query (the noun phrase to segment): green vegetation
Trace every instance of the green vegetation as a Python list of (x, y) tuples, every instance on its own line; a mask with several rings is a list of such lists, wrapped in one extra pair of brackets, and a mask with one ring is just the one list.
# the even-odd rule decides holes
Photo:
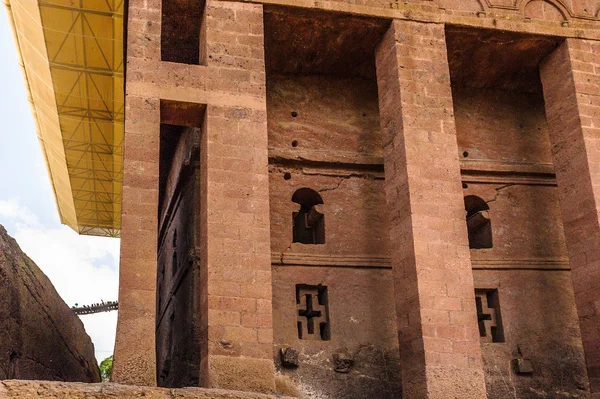
[(113, 361), (113, 357), (112, 355), (104, 359), (100, 364), (100, 371), (101, 377), (103, 382), (109, 382), (112, 371)]

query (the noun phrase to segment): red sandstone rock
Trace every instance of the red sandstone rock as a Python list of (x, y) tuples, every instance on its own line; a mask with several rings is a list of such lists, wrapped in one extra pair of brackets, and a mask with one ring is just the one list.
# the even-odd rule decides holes
[(99, 371), (94, 355), (94, 346), (86, 333), (82, 322), (62, 300), (47, 277), (21, 250), (15, 240), (10, 237), (0, 224), (0, 379), (30, 379), (63, 381), (96, 382), (100, 381)]

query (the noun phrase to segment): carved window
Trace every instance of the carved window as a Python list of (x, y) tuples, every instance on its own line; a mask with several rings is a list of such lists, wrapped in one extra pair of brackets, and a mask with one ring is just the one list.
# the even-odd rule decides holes
[(298, 334), (298, 339), (317, 340), (330, 340), (330, 327), (328, 309), (328, 298), (326, 286), (296, 285), (297, 322)]
[(308, 244), (325, 244), (325, 233), (324, 216), (318, 207), (324, 203), (321, 197), (315, 190), (307, 188), (300, 188), (292, 195), (292, 201), (300, 205), (300, 209), (296, 212), (293, 212), (293, 242)]
[(479, 197), (472, 195), (465, 197), (464, 201), (467, 214), (466, 217), (468, 231), (469, 247), (473, 249), (493, 248), (491, 222), (489, 214), (489, 207), (485, 201)]
[(478, 322), (481, 341), (486, 343), (497, 342), (504, 342), (504, 332), (503, 332), (498, 293), (498, 289), (476, 289), (475, 294)]

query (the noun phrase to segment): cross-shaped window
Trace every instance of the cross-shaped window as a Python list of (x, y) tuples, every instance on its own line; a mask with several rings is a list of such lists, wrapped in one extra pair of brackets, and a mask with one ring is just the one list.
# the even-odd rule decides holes
[(307, 328), (309, 334), (314, 334), (314, 318), (320, 318), (322, 313), (321, 311), (313, 309), (313, 298), (312, 294), (305, 294), (305, 298), (306, 308), (304, 309), (300, 309), (298, 313), (300, 317), (305, 317), (307, 320)]
[(498, 296), (498, 291), (495, 289), (477, 289), (475, 292), (476, 306), (479, 330), (482, 342), (504, 342), (504, 337), (501, 320)]
[(301, 339), (313, 339), (330, 340), (327, 292), (327, 287), (322, 286), (296, 285), (296, 300), (298, 316), (297, 320), (298, 336)]

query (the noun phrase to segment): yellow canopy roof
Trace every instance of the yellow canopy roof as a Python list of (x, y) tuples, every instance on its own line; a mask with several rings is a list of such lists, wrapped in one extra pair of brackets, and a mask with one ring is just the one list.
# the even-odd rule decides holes
[(37, 126), (37, 134), (45, 157), (61, 220), (80, 234), (117, 237), (120, 229), (123, 161), (124, 109), (123, 44), (123, 0), (4, 0), (12, 22)]

